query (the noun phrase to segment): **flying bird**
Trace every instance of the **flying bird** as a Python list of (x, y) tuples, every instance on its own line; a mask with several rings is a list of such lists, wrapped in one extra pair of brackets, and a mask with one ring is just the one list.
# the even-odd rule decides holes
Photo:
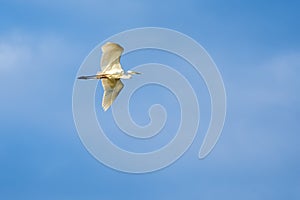
[(106, 111), (112, 104), (124, 86), (120, 79), (129, 79), (135, 74), (142, 74), (138, 72), (130, 71), (124, 72), (120, 63), (120, 57), (124, 50), (120, 45), (112, 42), (108, 42), (101, 47), (102, 51), (101, 64), (101, 71), (95, 75), (83, 76), (78, 77), (78, 79), (101, 79), (104, 92), (102, 100), (102, 108)]

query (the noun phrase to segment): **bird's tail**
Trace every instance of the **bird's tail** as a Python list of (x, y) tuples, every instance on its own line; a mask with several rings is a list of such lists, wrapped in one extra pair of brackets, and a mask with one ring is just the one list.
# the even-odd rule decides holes
[(86, 79), (84, 80), (91, 79), (97, 79), (97, 75), (91, 75), (89, 76), (81, 76), (77, 78), (80, 79)]

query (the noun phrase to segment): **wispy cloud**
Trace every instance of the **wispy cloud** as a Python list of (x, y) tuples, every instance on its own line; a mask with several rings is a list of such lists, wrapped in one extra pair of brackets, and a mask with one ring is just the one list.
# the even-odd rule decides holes
[(17, 70), (24, 65), (26, 65), (30, 60), (32, 56), (32, 53), (30, 48), (23, 40), (23, 39), (14, 35), (15, 36), (9, 37), (1, 37), (0, 40), (0, 70)]
[(262, 107), (266, 108), (271, 106), (284, 106), (295, 102), (300, 97), (296, 91), (299, 87), (300, 80), (296, 77), (300, 72), (300, 52), (291, 53), (275, 56), (272, 58), (262, 62), (258, 65), (246, 67), (236, 68), (232, 73), (232, 77), (229, 77), (226, 81), (229, 88), (229, 98), (232, 98), (232, 102), (235, 102), (235, 106), (248, 110), (248, 106), (252, 106), (258, 108)]
[[(78, 55), (77, 49), (75, 48), (76, 44), (71, 44), (58, 35), (38, 35), (30, 33), (18, 32), (11, 32), (10, 34), (4, 35), (0, 35), (0, 69), (1, 73), (0, 88), (2, 94), (0, 107), (3, 112), (1, 114), (6, 113), (6, 116), (2, 116), (5, 120), (18, 116), (24, 119), (34, 122), (38, 119), (42, 121), (40, 117), (42, 114), (44, 119), (51, 118), (65, 117), (65, 110), (70, 108), (63, 108), (63, 102), (70, 97), (66, 96), (71, 94), (74, 77), (82, 59)], [(57, 100), (61, 97), (60, 104)], [(54, 106), (53, 102), (57, 102)]]
[(299, 118), (300, 110), (299, 100), (300, 80), (297, 75), (300, 73), (300, 51), (286, 54), (276, 56), (263, 62), (259, 65), (248, 68), (241, 68), (236, 70), (230, 80), (227, 80), (228, 108), (227, 119), (223, 133), (220, 140), (213, 153), (215, 161), (220, 162), (230, 168), (237, 170), (234, 166), (244, 170), (249, 167), (253, 170), (263, 171), (267, 173), (271, 173), (282, 168), (286, 160), (290, 160), (290, 168), (298, 162), (290, 158), (297, 156), (295, 149), (298, 145), (299, 137), (297, 133), (297, 119)]

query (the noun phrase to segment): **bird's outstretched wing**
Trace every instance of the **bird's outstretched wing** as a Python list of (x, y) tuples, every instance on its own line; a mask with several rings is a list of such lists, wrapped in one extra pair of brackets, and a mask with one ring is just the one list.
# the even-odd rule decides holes
[(120, 64), (120, 57), (124, 50), (121, 46), (115, 43), (108, 42), (101, 47), (102, 48), (101, 67), (102, 73), (106, 72), (115, 73), (113, 72), (119, 73), (117, 72), (122, 72), (123, 70)]
[(106, 79), (101, 79), (103, 88), (104, 88), (104, 92), (102, 102), (102, 106), (105, 112), (109, 107), (110, 107), (122, 89), (124, 85), (123, 84), (120, 79), (108, 79), (104, 78)]

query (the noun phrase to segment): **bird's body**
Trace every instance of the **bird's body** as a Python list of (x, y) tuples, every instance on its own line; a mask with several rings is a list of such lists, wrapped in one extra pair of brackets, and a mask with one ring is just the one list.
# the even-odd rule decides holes
[(104, 92), (102, 102), (102, 106), (105, 111), (110, 107), (124, 86), (120, 79), (130, 79), (133, 74), (140, 74), (139, 72), (129, 71), (125, 73), (121, 66), (120, 61), (121, 54), (122, 54), (124, 49), (119, 45), (115, 43), (108, 42), (102, 46), (101, 69), (102, 70), (95, 75), (89, 76), (81, 76), (77, 79), (101, 79)]

